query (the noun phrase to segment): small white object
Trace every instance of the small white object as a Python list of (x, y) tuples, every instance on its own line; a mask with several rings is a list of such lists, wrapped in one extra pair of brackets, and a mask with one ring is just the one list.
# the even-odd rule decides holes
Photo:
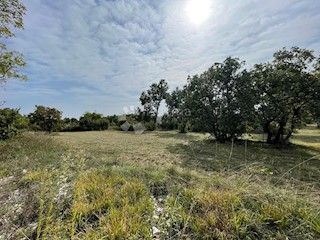
[(156, 227), (152, 227), (153, 236), (154, 235), (156, 235), (160, 233), (160, 230)]

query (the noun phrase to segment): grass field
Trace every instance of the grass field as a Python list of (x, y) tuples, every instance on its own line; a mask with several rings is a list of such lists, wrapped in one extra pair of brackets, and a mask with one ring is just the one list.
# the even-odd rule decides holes
[(269, 146), (259, 141), (263, 136), (249, 136), (256, 141), (240, 141), (233, 144), (220, 144), (213, 141), (208, 135), (196, 133), (180, 134), (174, 131), (164, 131), (146, 132), (140, 135), (129, 132), (116, 131), (61, 133), (50, 136), (38, 133), (26, 133), (5, 143), (0, 143), (0, 199), (2, 206), (0, 212), (0, 239), (196, 239), (320, 239), (320, 131), (313, 126), (309, 126), (293, 136), (293, 144), (281, 147)]

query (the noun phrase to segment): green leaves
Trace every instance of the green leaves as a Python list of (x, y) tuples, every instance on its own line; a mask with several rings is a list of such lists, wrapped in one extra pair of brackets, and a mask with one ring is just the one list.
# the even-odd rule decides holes
[(12, 26), (16, 28), (23, 29), (23, 17), (26, 13), (26, 9), (24, 5), (19, 2), (21, 1), (17, 0), (0, 0), (0, 21), (1, 19), (0, 28), (0, 37), (4, 37), (6, 38), (13, 37), (16, 35), (11, 31), (10, 27)]
[(27, 80), (27, 76), (18, 72), (18, 68), (26, 66), (26, 64), (23, 59), (23, 55), (17, 52), (13, 51), (8, 51), (6, 46), (4, 45), (6, 44), (0, 44), (0, 83), (4, 83), (7, 79), (12, 78), (17, 78), (23, 80)]
[[(0, 38), (4, 37), (5, 38), (15, 37), (15, 35), (10, 28), (12, 27), (16, 28), (23, 29), (23, 17), (25, 14), (26, 10), (25, 6), (21, 4), (19, 0), (0, 0)], [(21, 67), (25, 67), (26, 64), (23, 59), (23, 55), (15, 51), (8, 51), (6, 45), (0, 42), (0, 84), (6, 82), (7, 79), (14, 78), (23, 80), (27, 80), (26, 75), (18, 73), (18, 69)]]
[(81, 117), (79, 122), (80, 126), (80, 130), (84, 131), (103, 130), (107, 130), (109, 126), (109, 122), (108, 119), (101, 114), (95, 113), (94, 112), (92, 113), (87, 112)]
[(0, 109), (0, 140), (4, 140), (9, 139), (9, 138), (17, 133), (17, 125), (16, 127), (17, 122), (21, 116), (19, 113), (19, 109), (15, 109), (3, 108), (5, 109)]
[[(250, 95), (244, 94), (244, 91), (250, 93), (251, 84), (247, 72), (242, 70), (243, 62), (238, 61), (240, 59), (228, 57), (223, 63), (216, 63), (205, 72), (188, 79), (188, 83), (185, 89), (186, 93), (185, 108), (190, 110), (191, 114), (190, 121), (196, 125), (202, 125), (202, 130), (212, 132), (218, 141), (223, 142), (235, 138), (245, 132), (245, 123), (249, 118), (248, 113), (253, 112), (254, 102), (252, 101), (247, 101), (250, 97)], [(244, 90), (243, 86), (247, 86)]]
[(270, 63), (256, 65), (252, 74), (255, 78), (258, 93), (260, 97), (257, 112), (266, 132), (268, 135), (268, 142), (276, 144), (288, 141), (291, 136), (292, 132), (302, 124), (304, 113), (309, 105), (315, 102), (319, 103), (319, 94), (320, 78), (316, 74), (317, 60), (312, 51), (305, 49), (301, 49), (294, 46), (291, 50), (283, 49), (274, 53), (274, 60)]
[(154, 123), (156, 120), (158, 115), (158, 111), (160, 106), (161, 101), (167, 98), (168, 92), (167, 94), (168, 89), (168, 85), (166, 81), (164, 79), (160, 80), (158, 84), (157, 83), (153, 83), (147, 91), (142, 93), (140, 97), (140, 101), (144, 108), (144, 111), (140, 113), (145, 116), (143, 120), (145, 121), (149, 121), (150, 119), (154, 119)]
[(39, 130), (46, 131), (50, 133), (58, 128), (59, 128), (60, 123), (62, 122), (61, 118), (62, 116), (62, 112), (54, 108), (52, 108), (41, 106), (36, 106), (36, 110), (32, 113), (29, 115), (30, 123), (35, 125), (38, 126)]

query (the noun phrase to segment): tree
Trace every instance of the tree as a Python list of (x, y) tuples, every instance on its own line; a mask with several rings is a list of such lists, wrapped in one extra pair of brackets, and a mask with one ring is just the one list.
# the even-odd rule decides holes
[(16, 134), (18, 129), (17, 128), (15, 125), (17, 122), (17, 121), (21, 116), (19, 113), (19, 109), (15, 109), (5, 108), (4, 109), (0, 109), (0, 140), (6, 140), (10, 138), (12, 136)]
[(303, 112), (307, 110), (307, 106), (316, 102), (319, 104), (320, 96), (320, 79), (318, 73), (318, 61), (315, 57), (312, 51), (295, 47), (290, 50), (285, 49), (275, 52), (274, 59), (271, 63), (260, 64), (256, 65), (252, 73), (259, 95), (259, 102), (257, 106), (257, 112), (260, 121), (267, 136), (267, 142), (275, 144), (288, 142), (294, 130), (300, 127), (303, 121)]
[(228, 57), (223, 63), (216, 63), (201, 75), (197, 75), (188, 78), (188, 83), (185, 88), (186, 96), (185, 98), (184, 109), (190, 109), (190, 120), (192, 125), (202, 126), (202, 130), (213, 134), (218, 141), (223, 142), (233, 140), (242, 135), (246, 130), (247, 123), (251, 121), (254, 116), (255, 94), (254, 88), (249, 73), (245, 70), (241, 70), (244, 63), (235, 58)]
[(168, 109), (168, 114), (164, 115), (164, 116), (162, 120), (163, 126), (167, 125), (170, 128), (178, 128), (181, 134), (187, 132), (187, 123), (189, 119), (190, 115), (190, 114), (185, 104), (186, 92), (186, 88), (182, 89), (176, 88), (172, 93), (167, 95), (166, 102)]
[(149, 119), (153, 119), (155, 123), (157, 121), (158, 113), (161, 101), (167, 98), (168, 85), (167, 82), (163, 79), (157, 84), (158, 83), (153, 83), (147, 91), (142, 92), (141, 97), (140, 95), (140, 100), (143, 107), (143, 112), (145, 116), (145, 120), (149, 118)]
[(316, 122), (317, 126), (317, 128), (320, 128), (320, 103), (315, 101), (314, 102), (310, 104), (309, 109), (309, 114), (310, 114), (313, 121)]
[(41, 106), (36, 106), (36, 110), (33, 113), (29, 114), (30, 123), (35, 125), (38, 126), (39, 130), (46, 131), (50, 133), (58, 130), (62, 123), (61, 116), (62, 118), (62, 112), (54, 108), (52, 108)]
[(79, 131), (80, 129), (80, 127), (79, 120), (75, 118), (64, 118), (63, 121), (63, 127), (61, 131), (67, 131), (65, 132), (72, 131)]
[[(26, 11), (25, 5), (21, 4), (19, 0), (0, 0), (0, 38), (7, 38), (14, 37), (15, 35), (10, 28), (12, 27), (16, 28), (23, 29), (23, 17)], [(15, 51), (8, 51), (8, 50), (5, 44), (0, 42), (0, 84), (6, 82), (7, 79), (13, 78), (17, 78), (22, 80), (26, 80), (27, 78), (26, 76), (18, 72), (19, 67), (24, 67), (26, 64), (23, 59), (23, 55)]]
[(103, 130), (107, 130), (109, 126), (109, 122), (108, 119), (101, 114), (95, 113), (94, 112), (92, 113), (87, 112), (80, 118), (79, 122), (81, 131), (90, 131), (97, 130), (95, 131)]

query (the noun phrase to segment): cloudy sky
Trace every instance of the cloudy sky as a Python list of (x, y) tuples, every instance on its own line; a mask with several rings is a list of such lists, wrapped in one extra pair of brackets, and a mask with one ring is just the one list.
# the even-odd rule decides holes
[(171, 89), (185, 84), (187, 76), (203, 72), (215, 62), (223, 61), (227, 56), (239, 57), (247, 62), (248, 68), (255, 63), (269, 61), (272, 57), (272, 53), (284, 47), (297, 46), (314, 50), (318, 55), (320, 51), (320, 0), (162, 0), (22, 0), (28, 10), (25, 20), (25, 30), (16, 31), (16, 38), (6, 42), (9, 48), (22, 52), (28, 65), (23, 71), (30, 79), (26, 82), (11, 80), (0, 91), (0, 100), (6, 100), (6, 107), (20, 107), (22, 113), (30, 113), (36, 104), (59, 108), (65, 117), (78, 117), (86, 111), (94, 111), (105, 114), (121, 114), (125, 106), (139, 106), (139, 94), (152, 83), (164, 78), (168, 81)]

